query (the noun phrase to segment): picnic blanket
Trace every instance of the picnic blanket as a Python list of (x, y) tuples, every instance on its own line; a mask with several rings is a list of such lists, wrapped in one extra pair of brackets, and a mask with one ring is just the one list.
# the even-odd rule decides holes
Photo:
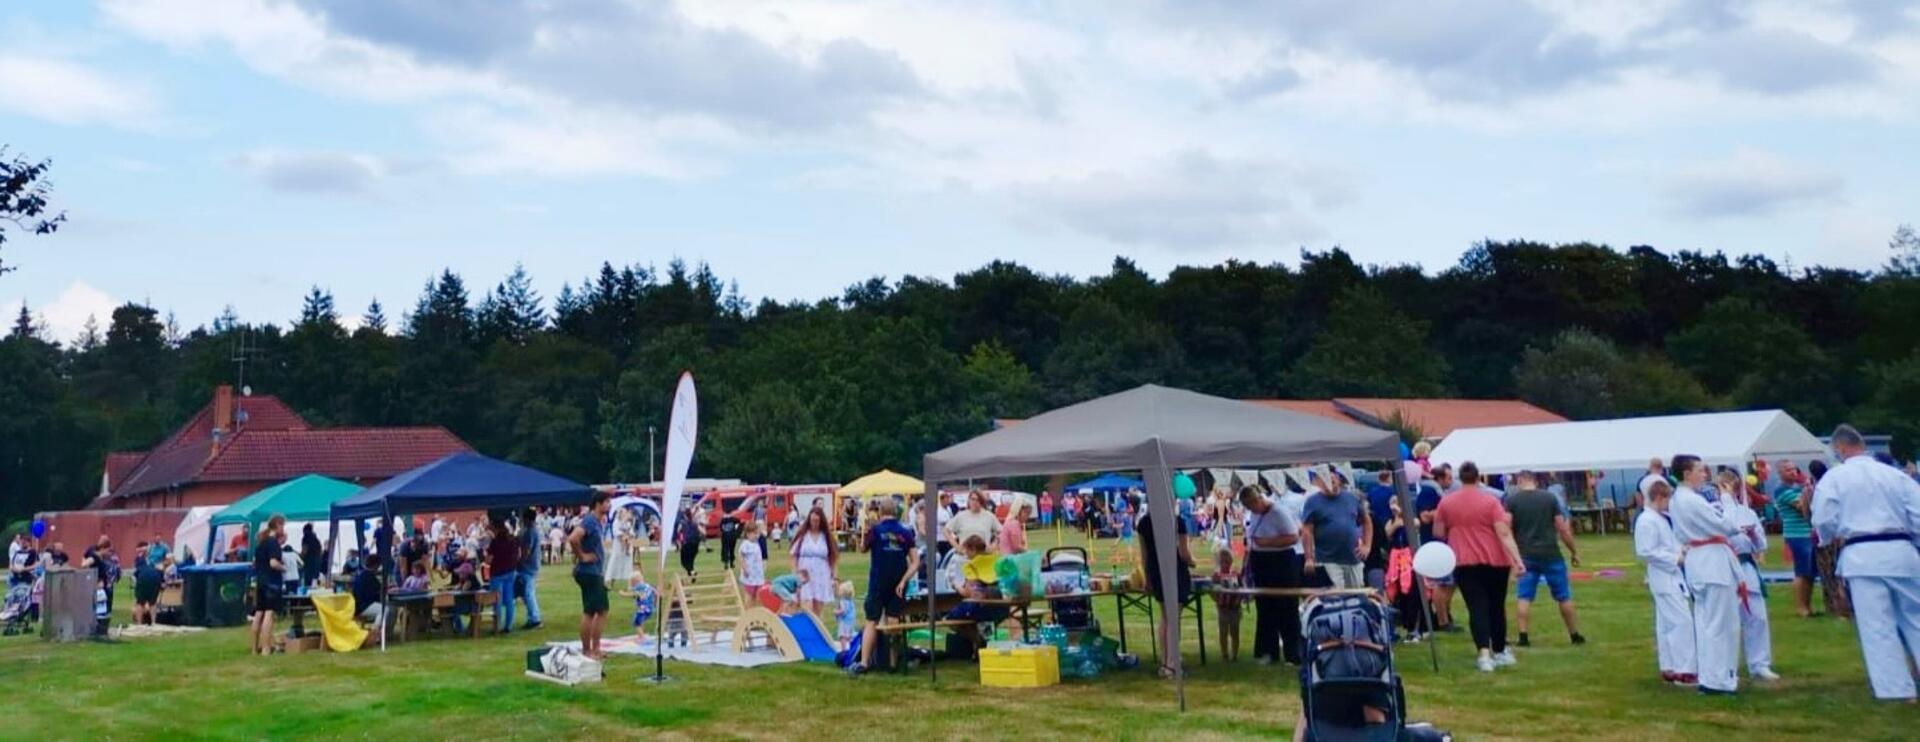
[(327, 592), (314, 592), (309, 596), (320, 619), (324, 640), (328, 648), (335, 652), (352, 652), (363, 646), (368, 633), (355, 619), (355, 605), (351, 593)]
[[(788, 662), (779, 653), (766, 649), (754, 649), (739, 654), (730, 650), (730, 632), (722, 631), (720, 643), (667, 647), (663, 653), (667, 658), (698, 664), (746, 668)], [(638, 641), (631, 634), (614, 637), (607, 637), (602, 640), (602, 649), (608, 655), (632, 656), (650, 658), (655, 655), (655, 640)], [(557, 643), (577, 650), (580, 645), (578, 641)]]
[(188, 634), (203, 631), (203, 627), (192, 626), (144, 625), (135, 624), (118, 627), (110, 630), (110, 637), (116, 639), (145, 638)]

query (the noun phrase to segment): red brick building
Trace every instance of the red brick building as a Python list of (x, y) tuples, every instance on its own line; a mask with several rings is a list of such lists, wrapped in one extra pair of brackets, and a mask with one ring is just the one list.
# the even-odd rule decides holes
[(280, 400), (271, 396), (235, 396), (230, 386), (220, 386), (210, 402), (172, 434), (148, 451), (109, 453), (105, 460), (101, 494), (83, 510), (40, 514), (49, 523), (49, 537), (74, 550), (106, 533), (123, 550), (155, 535), (171, 542), (174, 529), (190, 507), (228, 504), (267, 486), (311, 472), (367, 486), (470, 446), (443, 427), (314, 428)]

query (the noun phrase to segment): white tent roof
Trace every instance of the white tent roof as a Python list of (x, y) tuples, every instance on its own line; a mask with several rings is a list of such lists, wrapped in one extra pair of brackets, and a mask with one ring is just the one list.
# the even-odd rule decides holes
[(1826, 457), (1826, 446), (1798, 422), (1780, 409), (1461, 429), (1453, 432), (1429, 455), (1433, 464), (1473, 461), (1483, 473), (1508, 473), (1525, 469), (1545, 471), (1641, 469), (1653, 458), (1667, 460), (1679, 453), (1695, 454), (1710, 464), (1742, 465), (1757, 455), (1769, 460), (1779, 457), (1799, 459)]

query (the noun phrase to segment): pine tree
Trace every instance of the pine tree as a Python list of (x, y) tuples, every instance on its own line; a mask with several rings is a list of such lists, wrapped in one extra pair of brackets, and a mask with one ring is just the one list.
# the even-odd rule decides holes
[(223, 309), (220, 315), (216, 317), (212, 324), (213, 334), (222, 335), (231, 332), (239, 327), (239, 319), (233, 306), (229, 303)]
[(83, 352), (90, 352), (102, 346), (103, 342), (96, 317), (89, 313), (80, 333), (74, 341), (74, 346), (77, 351)]
[(361, 328), (382, 334), (387, 333), (388, 325), (381, 302), (375, 297), (370, 303), (362, 317)]
[(335, 307), (335, 300), (331, 293), (314, 286), (304, 299), (300, 318), (297, 324), (303, 326), (338, 325), (338, 317)]
[(413, 312), (407, 319), (407, 333), (426, 346), (467, 345), (472, 341), (473, 312), (469, 304), (469, 296), (460, 277), (446, 268), (437, 280), (429, 280)]
[(27, 304), (23, 301), (9, 337), (16, 338), (30, 338), (36, 335), (34, 324)]
[(546, 326), (546, 317), (538, 295), (532, 288), (530, 279), (521, 265), (517, 263), (512, 273), (500, 284), (484, 297), (476, 314), (476, 324), (480, 342), (483, 347), (497, 340), (503, 340), (515, 345), (524, 346)]
[(1892, 254), (1888, 264), (1888, 271), (1897, 275), (1912, 276), (1920, 276), (1920, 235), (1911, 224), (1901, 224), (1889, 240), (1888, 246)]

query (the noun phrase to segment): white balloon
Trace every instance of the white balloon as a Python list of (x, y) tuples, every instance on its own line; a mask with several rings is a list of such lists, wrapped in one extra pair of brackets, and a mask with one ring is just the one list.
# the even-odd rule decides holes
[(1430, 542), (1421, 546), (1416, 553), (1413, 560), (1413, 568), (1415, 572), (1430, 579), (1439, 579), (1447, 577), (1453, 573), (1456, 565), (1456, 554), (1447, 544), (1440, 542)]

